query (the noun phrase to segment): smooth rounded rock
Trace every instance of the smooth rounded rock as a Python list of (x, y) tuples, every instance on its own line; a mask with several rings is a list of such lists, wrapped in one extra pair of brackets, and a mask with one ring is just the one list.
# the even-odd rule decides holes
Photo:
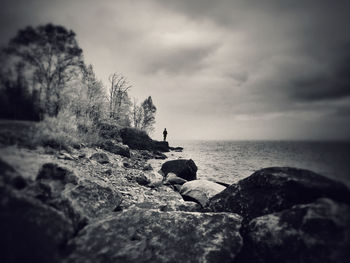
[(180, 190), (180, 193), (184, 199), (185, 200), (194, 201), (198, 203), (203, 207), (206, 207), (208, 202), (210, 198), (226, 189), (226, 187), (211, 181), (205, 180), (192, 180), (194, 181), (190, 181), (183, 184)]

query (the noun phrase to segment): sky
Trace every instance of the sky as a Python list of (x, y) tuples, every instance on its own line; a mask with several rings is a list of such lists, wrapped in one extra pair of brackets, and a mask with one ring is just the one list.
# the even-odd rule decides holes
[(114, 72), (123, 73), (133, 86), (129, 95), (143, 101), (150, 94), (157, 109), (155, 130), (151, 137), (161, 140), (163, 128), (167, 128), (169, 141), (179, 139), (224, 140), (350, 140), (350, 1), (312, 0), (303, 1), (273, 0), (172, 0), (100, 0), (3, 0), (0, 12), (0, 44), (4, 46), (17, 30), (28, 25), (35, 26), (48, 23), (60, 24), (76, 32), (78, 42), (83, 50), (86, 63), (92, 64), (98, 77), (108, 86), (108, 76)]

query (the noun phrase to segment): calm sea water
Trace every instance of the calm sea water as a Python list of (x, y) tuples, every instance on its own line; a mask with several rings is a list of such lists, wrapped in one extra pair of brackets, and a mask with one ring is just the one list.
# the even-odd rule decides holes
[(170, 159), (185, 158), (189, 158), (193, 159), (198, 167), (197, 177), (201, 179), (206, 179), (225, 182), (230, 184), (235, 182), (250, 175), (255, 171), (262, 168), (274, 166), (287, 166), (308, 169), (329, 177), (343, 182), (350, 187), (350, 142), (306, 142), (284, 141), (175, 141), (169, 143), (173, 146), (183, 146), (185, 150), (181, 153), (170, 152)]

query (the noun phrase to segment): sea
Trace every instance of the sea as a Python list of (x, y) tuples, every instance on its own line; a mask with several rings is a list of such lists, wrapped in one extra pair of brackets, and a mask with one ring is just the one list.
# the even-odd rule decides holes
[[(197, 175), (197, 179), (204, 179), (232, 184), (250, 175), (257, 170), (268, 167), (284, 166), (301, 168), (310, 170), (344, 183), (350, 188), (350, 142), (330, 142), (308, 141), (204, 141), (196, 140), (198, 141), (183, 140), (169, 142), (170, 146), (180, 146), (185, 149), (181, 152), (171, 152), (167, 154), (169, 159), (180, 159), (178, 158), (192, 159), (196, 164), (198, 168)], [(161, 167), (161, 161), (154, 165)]]

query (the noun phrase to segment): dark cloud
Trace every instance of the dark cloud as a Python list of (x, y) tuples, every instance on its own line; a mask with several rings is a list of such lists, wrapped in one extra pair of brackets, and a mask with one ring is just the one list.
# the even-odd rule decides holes
[[(111, 72), (119, 71), (127, 76), (134, 86), (131, 95), (141, 99), (151, 94), (158, 108), (156, 133), (160, 133), (166, 125), (175, 137), (185, 138), (200, 132), (200, 138), (214, 138), (225, 136), (229, 138), (293, 138), (301, 138), (304, 132), (310, 137), (316, 136), (322, 127), (330, 137), (343, 136), (350, 129), (345, 129), (349, 121), (348, 115), (350, 100), (350, 1), (309, 0), (305, 1), (258, 0), (249, 1), (245, 0), (145, 0), (141, 1), (113, 0), (98, 1), (88, 0), (3, 0), (0, 12), (0, 22), (1, 44), (6, 43), (20, 27), (51, 22), (63, 25), (75, 31), (88, 63), (93, 63), (98, 76), (105, 81)], [(313, 130), (308, 128), (311, 121), (317, 129)], [(330, 126), (330, 119), (337, 119)], [(333, 131), (327, 132), (328, 127), (332, 127)], [(232, 131), (226, 136), (223, 131)]]

